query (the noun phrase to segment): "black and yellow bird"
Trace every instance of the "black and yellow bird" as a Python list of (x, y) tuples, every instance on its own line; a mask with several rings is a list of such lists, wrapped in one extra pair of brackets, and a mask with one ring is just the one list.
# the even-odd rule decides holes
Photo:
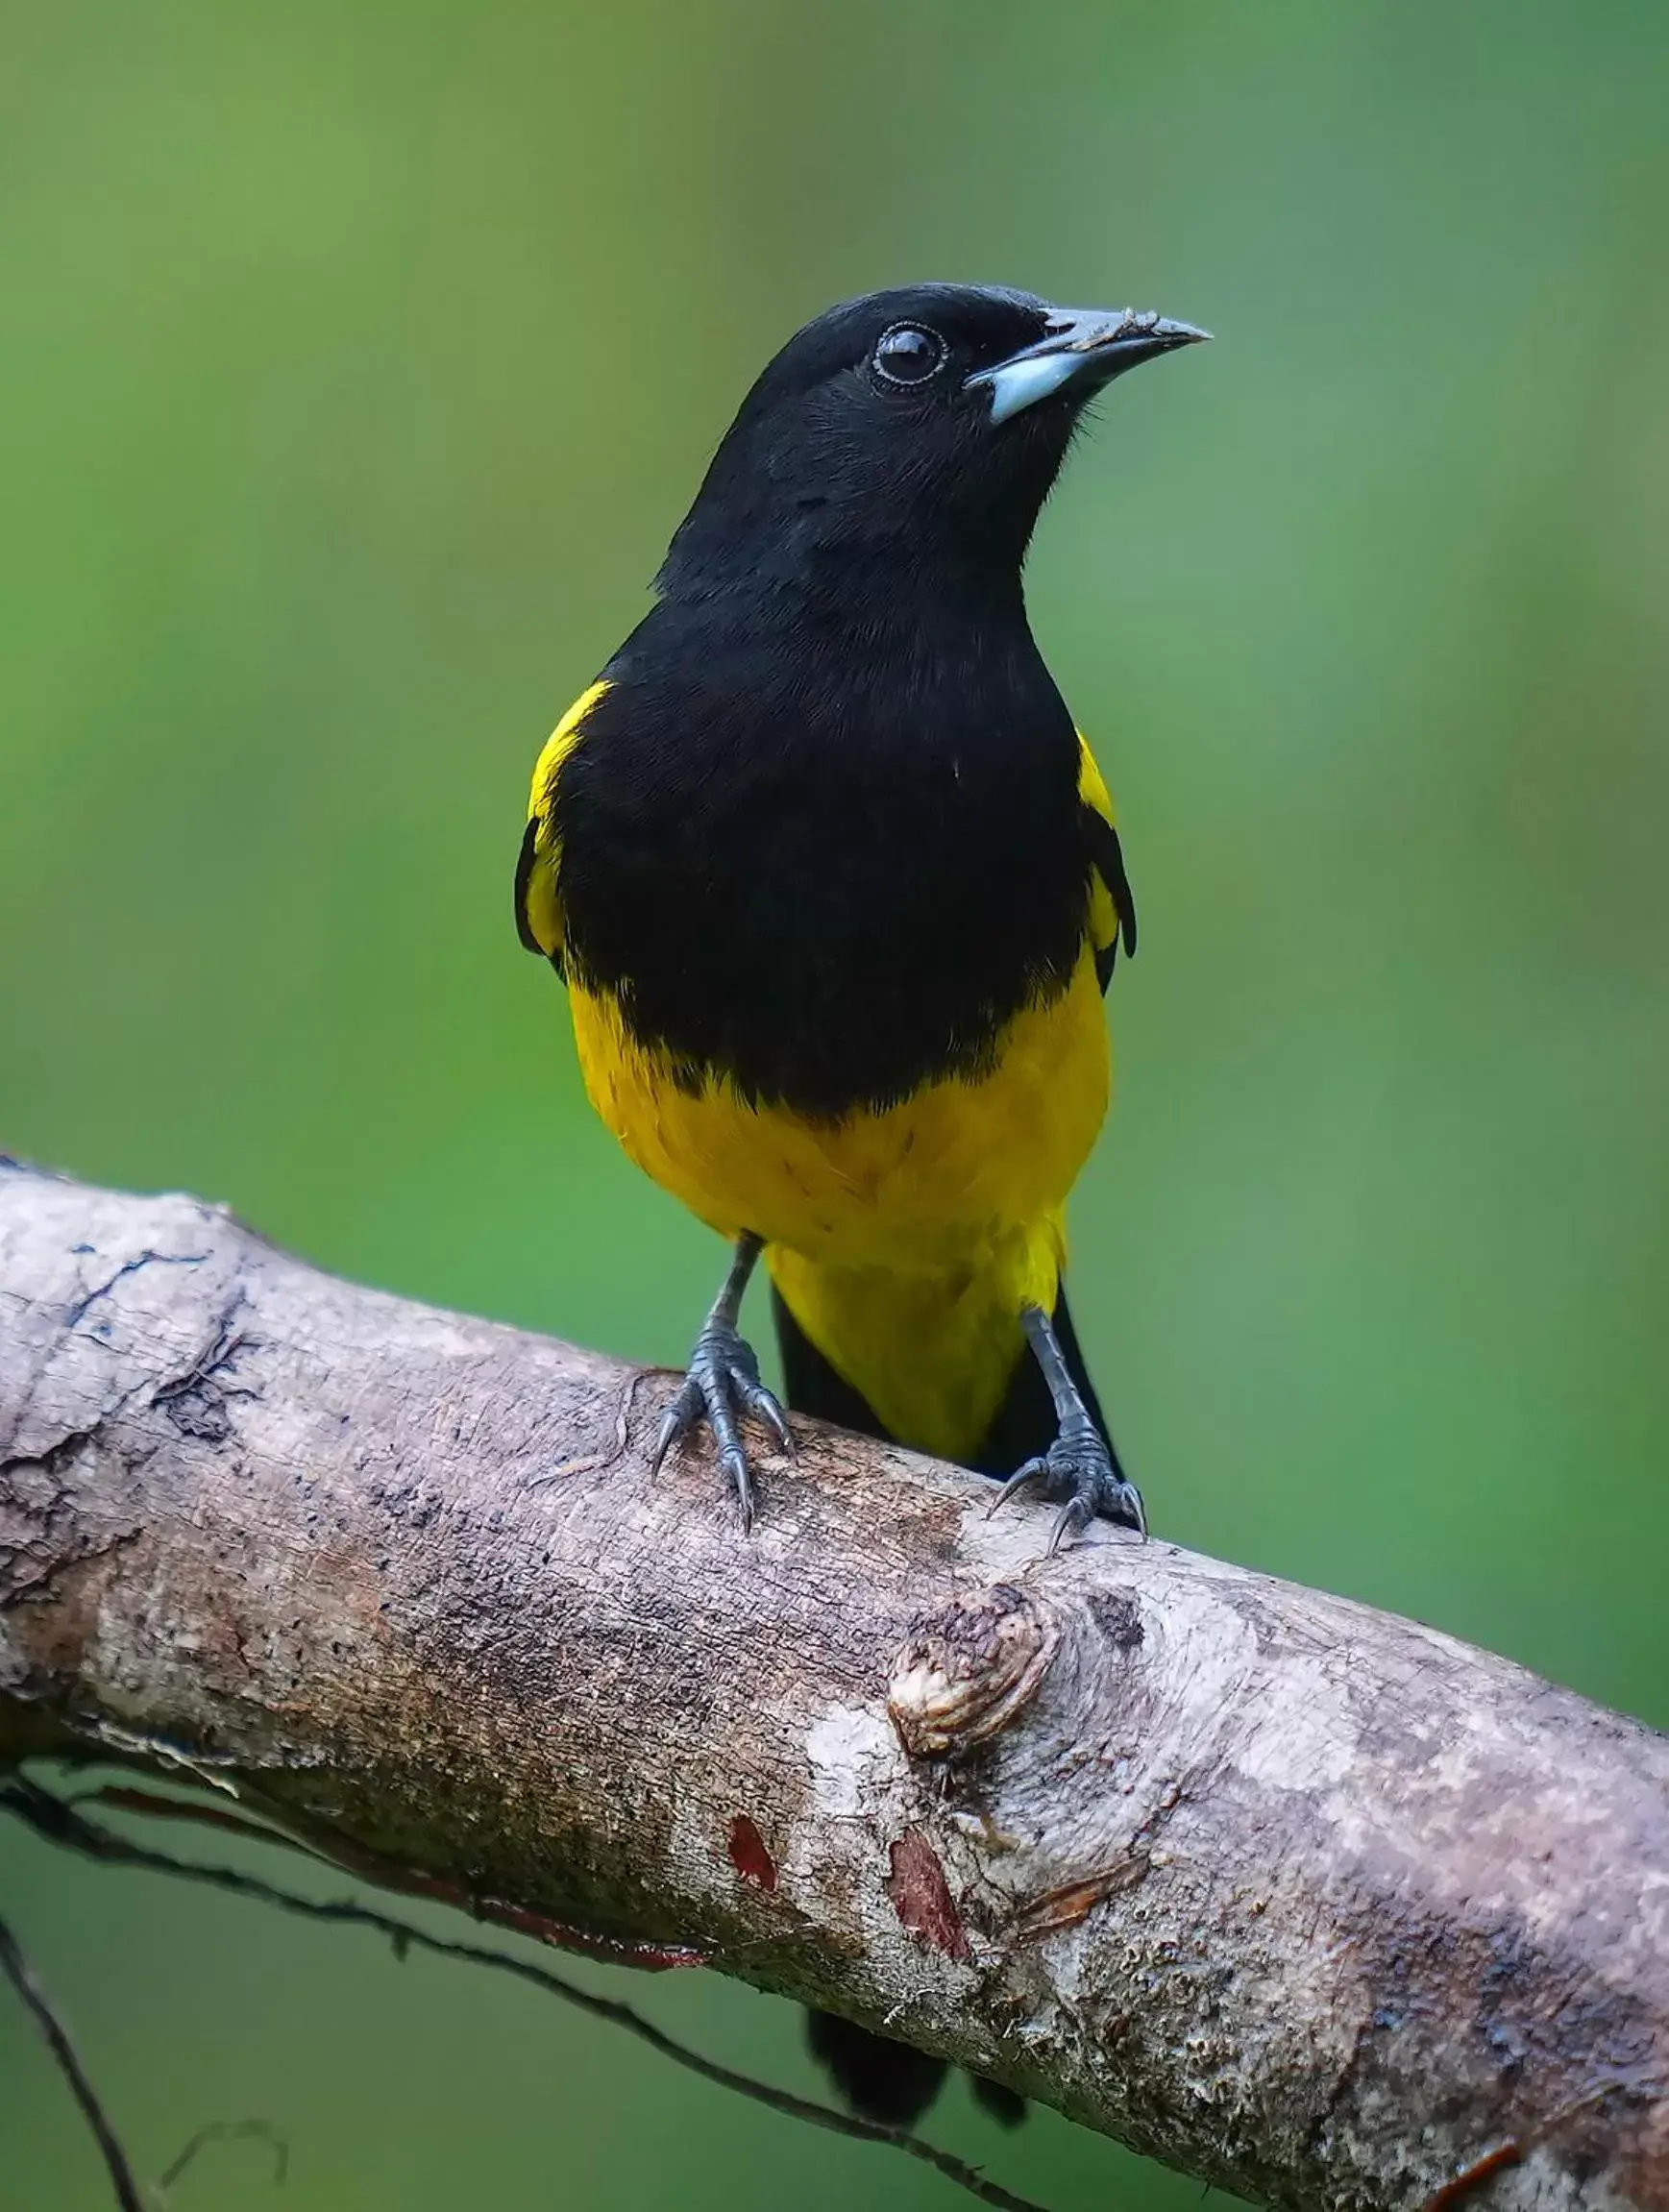
[[(743, 1290), (761, 1254), (772, 1280), (789, 1406), (1033, 1487), (1061, 1505), (1050, 1547), (1097, 1516), (1144, 1526), (1087, 1375), (1062, 1291), (1064, 1204), (1108, 1107), (1111, 1061), (1101, 1001), (1119, 947), (1135, 952), (1136, 914), (1106, 786), (1031, 637), (1020, 578), (1029, 537), (1090, 399), (1122, 372), (1207, 334), (1150, 313), (1067, 310), (1009, 289), (924, 284), (840, 304), (797, 333), (748, 393), (659, 571), (654, 607), (564, 718), (538, 760), (516, 883), (519, 932), (565, 976), (591, 1102), (632, 1158), (735, 1248), (659, 1435), (657, 1459), (704, 1419), (748, 1524), (754, 1507), (743, 1421), (791, 1450), (788, 1420), (738, 1328)], [(824, 2020), (813, 2039), (859, 2108), (904, 2120), (932, 2097), (939, 2062)]]

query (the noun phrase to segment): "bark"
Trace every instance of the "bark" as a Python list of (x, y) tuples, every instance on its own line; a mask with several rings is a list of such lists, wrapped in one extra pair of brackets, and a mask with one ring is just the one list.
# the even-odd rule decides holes
[(1047, 1507), (984, 1517), (990, 1487), (967, 1473), (802, 1422), (794, 1464), (761, 1454), (761, 1513), (744, 1540), (703, 1449), (687, 1448), (651, 1480), (646, 1453), (670, 1385), (586, 1351), (344, 1285), (279, 1253), (220, 1211), (182, 1197), (117, 1197), (11, 1166), (0, 1170), (0, 1751), (69, 1743), (215, 1782), (354, 1869), (652, 1964), (692, 1957), (951, 2055), (1161, 2159), (1261, 2202), (1315, 2208), (1423, 2205), (1466, 2169), (1491, 2207), (1669, 2206), (1669, 1740), (1425, 1627), (1107, 1528), (1047, 1560)]

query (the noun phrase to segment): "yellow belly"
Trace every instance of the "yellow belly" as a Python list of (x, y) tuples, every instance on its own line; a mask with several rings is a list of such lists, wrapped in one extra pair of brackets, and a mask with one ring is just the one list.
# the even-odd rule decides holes
[(1052, 1308), (1063, 1256), (1061, 1208), (1104, 1119), (1111, 1079), (1107, 1031), (1092, 953), (1087, 949), (1067, 991), (1013, 1019), (987, 1075), (937, 1080), (893, 1107), (826, 1122), (806, 1120), (778, 1106), (749, 1106), (724, 1080), (690, 1092), (673, 1082), (663, 1058), (627, 1036), (613, 998), (572, 991), (579, 1060), (592, 1104), (637, 1165), (727, 1239), (750, 1230), (765, 1240), (772, 1276), (808, 1338), (867, 1400), (892, 1435), (920, 1449), (965, 1458), (985, 1435), (1023, 1344), (1017, 1315), (1022, 1302)]

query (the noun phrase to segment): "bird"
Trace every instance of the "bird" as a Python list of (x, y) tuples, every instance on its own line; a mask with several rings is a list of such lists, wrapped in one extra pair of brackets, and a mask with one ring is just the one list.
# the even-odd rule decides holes
[[(1092, 400), (1132, 367), (1197, 344), (1208, 332), (1150, 311), (1067, 308), (1011, 287), (932, 283), (871, 292), (821, 312), (775, 353), (744, 398), (656, 574), (650, 609), (559, 722), (536, 762), (514, 885), (519, 937), (564, 978), (590, 1102), (637, 1166), (730, 1243), (729, 1265), (659, 1425), (652, 1464), (706, 1428), (746, 1532), (757, 1508), (749, 1428), (791, 1456), (793, 1411), (937, 1455), (1056, 1504), (1049, 1552), (1100, 1519), (1146, 1534), (1145, 1509), (1117, 1452), (1064, 1298), (1064, 1206), (1110, 1102), (1111, 1054), (1102, 995), (1138, 939), (1136, 909), (1108, 787), (1032, 636), (1021, 576), (1034, 527)], [(944, 2063), (827, 2014), (813, 2015), (812, 2043), (851, 2107), (893, 2126), (911, 2125), (937, 2093)], [(761, 1261), (769, 1276), (785, 1391), (771, 1390), (740, 1324), (743, 1294)], [(1013, 2118), (1014, 2093), (984, 2083), (992, 2108)]]

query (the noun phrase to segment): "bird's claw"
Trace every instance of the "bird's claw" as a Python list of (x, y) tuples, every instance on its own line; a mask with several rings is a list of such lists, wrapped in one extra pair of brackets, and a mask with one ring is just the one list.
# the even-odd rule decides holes
[(657, 1472), (673, 1445), (685, 1439), (704, 1418), (714, 1436), (721, 1467), (735, 1491), (745, 1534), (751, 1528), (753, 1493), (749, 1463), (738, 1423), (749, 1415), (768, 1431), (779, 1451), (792, 1458), (794, 1439), (781, 1403), (760, 1380), (756, 1355), (738, 1331), (722, 1323), (708, 1323), (698, 1339), (686, 1376), (663, 1416), (651, 1460), (651, 1473)]
[(1031, 1459), (1005, 1482), (987, 1511), (987, 1519), (1014, 1496), (1034, 1486), (1050, 1502), (1064, 1501), (1045, 1550), (1051, 1556), (1097, 1516), (1133, 1529), (1145, 1537), (1148, 1530), (1140, 1491), (1122, 1475), (1101, 1436), (1087, 1424), (1063, 1430), (1045, 1454)]

